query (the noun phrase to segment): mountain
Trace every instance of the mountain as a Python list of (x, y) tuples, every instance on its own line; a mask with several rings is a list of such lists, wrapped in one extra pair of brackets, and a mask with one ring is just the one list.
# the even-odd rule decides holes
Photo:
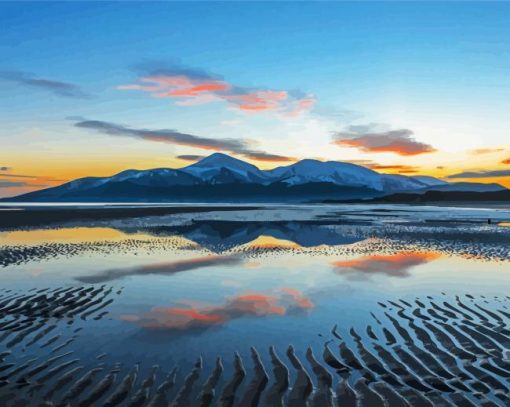
[(370, 169), (349, 163), (337, 162), (323, 162), (316, 160), (306, 159), (288, 166), (278, 167), (272, 170), (267, 171), (268, 175), (273, 179), (291, 185), (299, 185), (316, 182), (321, 182), (332, 183), (338, 185), (347, 185), (357, 187), (367, 187), (376, 190), (383, 190), (380, 174)]
[(433, 186), (448, 185), (449, 183), (445, 181), (429, 176), (413, 176), (412, 178), (417, 181), (427, 185), (428, 186)]
[(214, 184), (222, 184), (239, 182), (244, 183), (259, 183), (263, 184), (271, 181), (268, 175), (253, 165), (221, 153), (215, 153), (181, 170), (182, 172), (198, 178), (203, 182)]
[(197, 162), (181, 169), (163, 168), (144, 170), (127, 170), (110, 177), (88, 177), (75, 180), (56, 187), (33, 192), (4, 200), (14, 202), (213, 202), (300, 202), (373, 198), (399, 192), (410, 192), (424, 194), (430, 190), (489, 191), (505, 190), (502, 186), (495, 184), (449, 183), (429, 176), (418, 176), (410, 177), (402, 175), (382, 174), (367, 168), (349, 163), (306, 159), (287, 166), (283, 166), (270, 170), (261, 170), (253, 165), (221, 153), (215, 153)]
[(494, 183), (485, 184), (481, 183), (461, 182), (457, 182), (455, 183), (448, 183), (430, 186), (426, 188), (424, 192), (429, 190), (440, 191), (455, 191), (478, 192), (490, 192), (503, 191), (507, 189), (500, 184)]
[(419, 203), (450, 202), (510, 202), (510, 190), (504, 190), (483, 192), (463, 191), (428, 191), (422, 194), (412, 193), (398, 193), (361, 201), (365, 203)]

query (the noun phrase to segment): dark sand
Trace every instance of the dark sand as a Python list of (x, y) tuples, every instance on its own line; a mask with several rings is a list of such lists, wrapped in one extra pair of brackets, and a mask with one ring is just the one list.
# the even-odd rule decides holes
[(31, 206), (24, 207), (16, 206), (3, 206), (0, 212), (0, 225), (1, 229), (35, 226), (49, 225), (53, 223), (76, 221), (96, 221), (100, 220), (155, 216), (160, 216), (183, 213), (193, 213), (221, 211), (234, 211), (260, 209), (258, 206), (228, 205), (183, 205), (176, 206), (121, 206), (117, 205), (91, 206)]
[[(101, 317), (117, 296), (117, 290), (108, 285), (31, 290), (24, 292), (0, 291), (0, 404), (7, 406), (55, 405), (62, 406), (251, 406), (261, 405), (268, 406), (457, 406), (472, 405), (509, 406), (510, 376), (508, 311), (509, 298), (499, 299), (500, 308), (488, 310), (483, 299), (469, 295), (438, 298), (416, 299), (416, 305), (397, 299), (380, 304), (380, 311), (373, 315), (375, 324), (367, 326), (365, 336), (348, 327), (334, 327), (322, 350), (308, 348), (302, 361), (291, 346), (287, 349), (268, 349), (270, 365), (264, 366), (257, 348), (251, 348), (251, 360), (244, 360), (236, 353), (231, 361), (198, 359), (190, 371), (143, 365), (143, 360), (131, 366), (124, 366), (98, 350), (95, 362), (86, 364), (74, 355), (74, 339), (80, 335), (80, 330), (70, 329), (66, 337), (52, 335), (54, 327), (64, 324), (72, 326), (77, 319), (84, 320)], [(35, 346), (45, 349), (43, 357), (19, 361), (14, 355), (17, 348), (28, 349)], [(224, 363), (233, 363), (232, 373), (225, 374)]]

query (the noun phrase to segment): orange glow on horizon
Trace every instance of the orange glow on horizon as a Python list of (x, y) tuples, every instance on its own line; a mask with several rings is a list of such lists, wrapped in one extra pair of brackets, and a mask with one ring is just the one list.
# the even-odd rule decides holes
[[(0, 188), (0, 196), (14, 196), (33, 191), (60, 185), (75, 179), (86, 177), (107, 177), (129, 169), (145, 170), (156, 168), (182, 168), (193, 163), (177, 158), (176, 152), (169, 156), (159, 154), (155, 156), (147, 151), (143, 156), (132, 151), (121, 156), (115, 155), (107, 158), (93, 155), (77, 156), (67, 155), (63, 157), (48, 155), (46, 160), (36, 153), (27, 153), (9, 160), (10, 171), (0, 172), (0, 181), (24, 181), (25, 185)], [(510, 176), (502, 177), (451, 179), (445, 178), (451, 174), (457, 173), (467, 170), (458, 164), (444, 168), (417, 165), (401, 164), (396, 160), (391, 164), (359, 164), (383, 173), (407, 175), (409, 176), (426, 175), (454, 182), (496, 183), (510, 189)], [(241, 155), (232, 155), (255, 165), (261, 169), (266, 170), (285, 165), (289, 165), (292, 161), (281, 161), (268, 159), (260, 160), (245, 157)], [(494, 168), (494, 159), (488, 157), (476, 165), (481, 168), (508, 169), (507, 165)], [(27, 176), (29, 178), (13, 178), (11, 174)], [(296, 162), (301, 158), (295, 158)]]

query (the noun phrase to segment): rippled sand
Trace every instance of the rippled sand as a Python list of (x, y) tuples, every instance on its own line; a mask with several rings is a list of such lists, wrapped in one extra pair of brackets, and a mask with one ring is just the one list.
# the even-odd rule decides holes
[[(286, 208), (267, 211), (235, 211), (58, 223), (0, 230), (0, 268), (3, 287), (0, 291), (0, 405), (123, 406), (255, 405), (328, 406), (505, 406), (510, 404), (510, 297), (506, 295), (510, 273), (510, 231), (504, 221), (509, 214), (503, 211), (390, 208), (363, 208), (356, 210)], [(503, 221), (488, 224), (488, 215)]]

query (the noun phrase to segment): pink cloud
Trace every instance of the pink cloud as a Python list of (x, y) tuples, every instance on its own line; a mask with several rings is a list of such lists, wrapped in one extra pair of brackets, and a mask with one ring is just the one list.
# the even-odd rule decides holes
[(334, 143), (341, 146), (357, 148), (362, 151), (372, 153), (383, 153), (388, 152), (395, 153), (402, 156), (412, 156), (427, 153), (437, 152), (437, 150), (429, 144), (417, 141), (412, 137), (413, 133), (410, 129), (399, 129), (390, 131), (378, 132), (372, 132), (366, 133), (355, 131), (341, 131), (334, 134)]
[(232, 320), (243, 318), (258, 318), (272, 315), (283, 316), (298, 312), (309, 311), (315, 306), (301, 291), (291, 288), (283, 288), (273, 293), (268, 294), (264, 293), (250, 292), (227, 298), (224, 304), (210, 305), (188, 300), (178, 301), (184, 306), (176, 307), (156, 307), (141, 315), (124, 315), (121, 319), (135, 323), (147, 329), (153, 329), (173, 331), (184, 331), (192, 329), (204, 329), (225, 324)]
[(249, 93), (234, 95), (227, 95), (225, 99), (237, 105), (241, 110), (252, 111), (256, 111), (277, 110), (281, 107), (281, 103), (289, 98), (286, 91), (280, 91), (262, 90)]
[(259, 112), (274, 111), (288, 117), (296, 117), (310, 110), (316, 102), (312, 96), (296, 96), (284, 90), (258, 89), (243, 88), (226, 82), (210, 75), (198, 74), (194, 71), (181, 68), (177, 69), (166, 69), (164, 73), (142, 75), (137, 83), (118, 86), (117, 89), (127, 91), (140, 91), (148, 93), (156, 97), (177, 99), (177, 104), (183, 106), (190, 106), (218, 101), (223, 101), (244, 112)]
[(301, 99), (297, 101), (292, 106), (291, 105), (289, 110), (284, 113), (285, 116), (292, 117), (297, 117), (304, 113), (304, 112), (308, 111), (314, 106), (316, 102), (315, 98), (308, 97), (308, 98)]

